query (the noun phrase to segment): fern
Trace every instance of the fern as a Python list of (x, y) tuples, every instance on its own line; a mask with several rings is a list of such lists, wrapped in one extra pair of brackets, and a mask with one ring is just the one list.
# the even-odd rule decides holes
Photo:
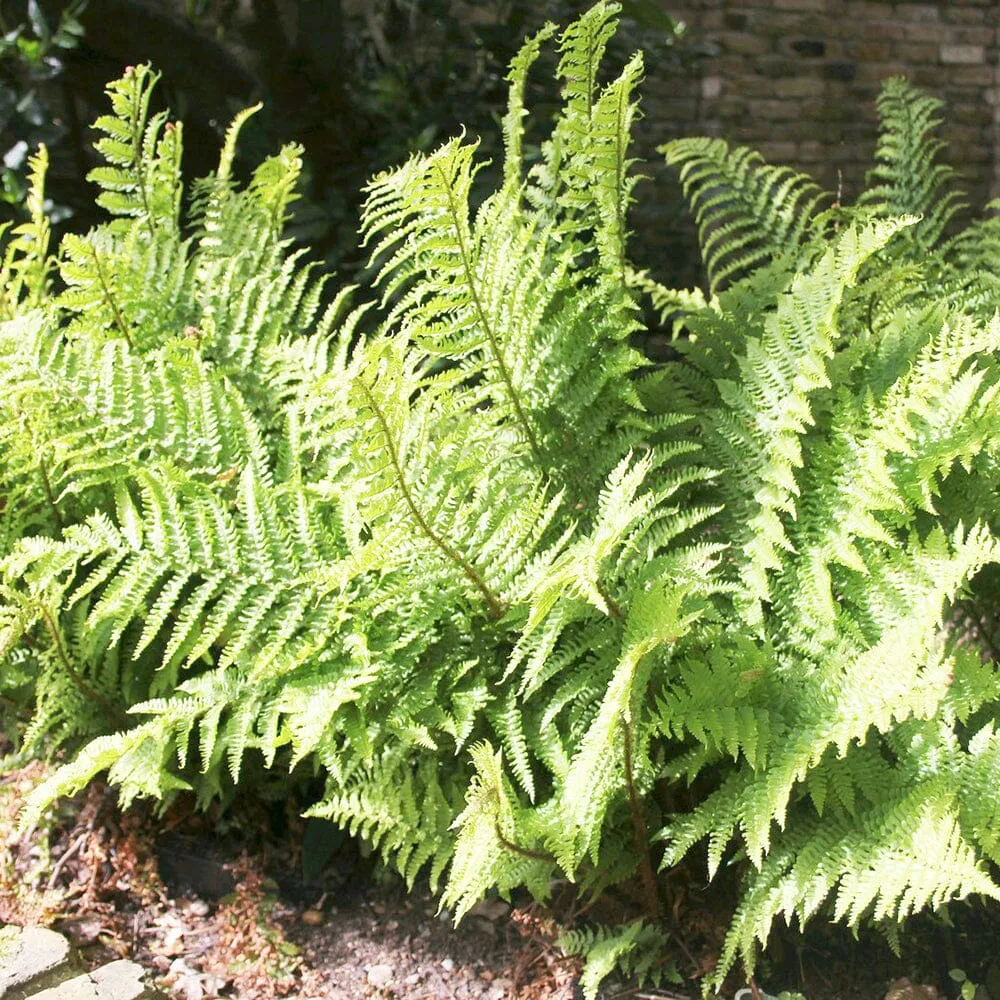
[(609, 974), (618, 969), (641, 985), (650, 984), (658, 987), (665, 981), (678, 983), (682, 981), (673, 965), (657, 963), (655, 955), (662, 954), (666, 945), (666, 937), (660, 929), (646, 924), (639, 920), (620, 928), (599, 927), (564, 932), (556, 942), (567, 954), (585, 956), (585, 966), (579, 981), (585, 997), (590, 1000), (597, 996), (597, 987)]
[(992, 283), (972, 263), (993, 252), (988, 221), (944, 240), (960, 206), (932, 131), (940, 105), (901, 80), (889, 80), (879, 102), (882, 130), (868, 192), (833, 214), (816, 214), (817, 203), (794, 194), (816, 189), (803, 177), (774, 199), (780, 225), (766, 196), (748, 206), (745, 190), (775, 191), (780, 176), (744, 150), (729, 151), (718, 141), (681, 140), (664, 147), (669, 160), (682, 165), (682, 181), (698, 219), (713, 289), (729, 283), (715, 298), (673, 294), (640, 276), (661, 309), (672, 313), (682, 359), (663, 376), (700, 427), (725, 500), (716, 529), (734, 543), (721, 566), (734, 582), (732, 613), (744, 623), (741, 636), (719, 632), (713, 645), (695, 645), (657, 695), (662, 734), (683, 744), (666, 772), (689, 781), (710, 776), (713, 790), (687, 815), (672, 817), (661, 831), (668, 865), (705, 840), (710, 874), (725, 861), (747, 858), (746, 890), (723, 951), (715, 985), (738, 958), (750, 971), (777, 915), (806, 922), (828, 903), (832, 919), (894, 926), (910, 913), (974, 893), (994, 897), (988, 797), (974, 819), (960, 775), (983, 775), (992, 729), (967, 730), (976, 714), (993, 715), (998, 690), (995, 668), (953, 618), (972, 582), (997, 558), (995, 502), (970, 484), (995, 483), (997, 325)]
[[(542, 900), (559, 877), (594, 895), (629, 879), (641, 885), (642, 920), (614, 929), (568, 931), (566, 947), (587, 957), (587, 992), (615, 967), (646, 979), (670, 972), (656, 869), (704, 849), (710, 874), (735, 863), (746, 884), (713, 984), (740, 961), (749, 972), (776, 916), (877, 922), (892, 933), (911, 912), (973, 894), (995, 897), (998, 682), (988, 649), (997, 524), (996, 226), (986, 220), (961, 229), (932, 130), (938, 106), (899, 80), (886, 85), (873, 188), (853, 206), (831, 206), (813, 181), (715, 140), (669, 144), (700, 226), (712, 293), (670, 291), (628, 265), (628, 213), (637, 180), (629, 147), (643, 62), (636, 56), (609, 78), (601, 64), (619, 9), (603, 2), (560, 33), (553, 25), (528, 40), (512, 64), (501, 185), (473, 208), (478, 148), (462, 135), (370, 181), (361, 234), (372, 255), (370, 287), (335, 290), (282, 232), (303, 164), (294, 144), (263, 161), (243, 187), (231, 175), (239, 132), (255, 109), (236, 115), (213, 175), (181, 190), (182, 128), (150, 107), (155, 73), (139, 66), (111, 85), (94, 178), (109, 221), (61, 243), (56, 289), (43, 206), (44, 153), (35, 158), (30, 222), (7, 236), (0, 334), (0, 670), (35, 693), (27, 745), (70, 757), (24, 806), (23, 824), (104, 771), (123, 797), (226, 802), (263, 767), (322, 782), (309, 810), (365, 838), (412, 883), (424, 871), (459, 919), (484, 893), (525, 887)], [(533, 166), (524, 158), (525, 79), (546, 44), (556, 45), (562, 104)], [(654, 367), (632, 346), (647, 291), (677, 331), (675, 360)], [(662, 790), (697, 779), (689, 811), (672, 813)]]
[(812, 179), (789, 168), (766, 165), (760, 155), (747, 147), (730, 148), (722, 139), (690, 138), (675, 140), (660, 148), (669, 164), (679, 166), (683, 191), (693, 210), (702, 254), (712, 291), (804, 244), (815, 227), (821, 206), (831, 199)]

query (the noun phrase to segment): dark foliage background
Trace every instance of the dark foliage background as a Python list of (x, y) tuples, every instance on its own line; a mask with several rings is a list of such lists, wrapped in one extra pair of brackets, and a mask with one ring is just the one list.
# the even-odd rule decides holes
[[(507, 0), (471, 3), (438, 0), (13, 0), (4, 3), (0, 54), (0, 154), (5, 157), (2, 212), (8, 220), (19, 212), (27, 151), (45, 140), (54, 156), (48, 189), (59, 210), (55, 222), (80, 231), (96, 223), (85, 175), (93, 163), (86, 123), (104, 108), (103, 85), (129, 64), (150, 61), (163, 75), (158, 98), (185, 122), (185, 172), (189, 178), (213, 170), (223, 133), (234, 112), (260, 99), (265, 107), (245, 131), (240, 151), (243, 173), (282, 142), (294, 140), (305, 146), (305, 184), (290, 231), (349, 280), (363, 268), (357, 237), (360, 190), (370, 177), (417, 151), (428, 151), (463, 127), (481, 140), (482, 154), (499, 164), (499, 121), (506, 99), (505, 68), (525, 36), (549, 20), (565, 24), (588, 8), (589, 2)], [(659, 77), (693, 73), (706, 50), (652, 0), (627, 0), (611, 63), (641, 46)], [(544, 112), (557, 106), (548, 64), (536, 71), (529, 105)], [(479, 177), (484, 191), (496, 181), (490, 168)]]

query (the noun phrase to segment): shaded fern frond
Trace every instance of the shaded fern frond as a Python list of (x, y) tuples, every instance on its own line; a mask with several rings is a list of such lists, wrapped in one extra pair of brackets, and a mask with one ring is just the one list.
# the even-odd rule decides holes
[(921, 247), (927, 249), (936, 246), (949, 223), (964, 206), (962, 194), (950, 186), (955, 172), (946, 164), (936, 161), (946, 143), (932, 134), (941, 121), (942, 102), (915, 87), (901, 76), (884, 80), (876, 103), (881, 125), (875, 153), (875, 164), (866, 177), (866, 189), (858, 200), (859, 207), (876, 210), (882, 217), (911, 215), (921, 219), (908, 235)]
[(732, 148), (722, 139), (691, 138), (675, 140), (660, 148), (670, 165), (679, 167), (683, 191), (694, 213), (702, 254), (712, 292), (768, 262), (792, 252), (810, 238), (821, 207), (832, 198), (808, 176), (788, 168), (767, 165), (760, 155), (747, 147)]

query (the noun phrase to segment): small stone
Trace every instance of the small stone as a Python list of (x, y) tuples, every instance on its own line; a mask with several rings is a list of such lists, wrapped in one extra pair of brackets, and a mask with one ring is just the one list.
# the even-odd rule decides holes
[(940, 46), (940, 58), (942, 63), (951, 65), (962, 64), (967, 65), (985, 63), (985, 47), (981, 45), (951, 45), (945, 44)]
[(227, 986), (227, 980), (218, 976), (210, 975), (202, 976), (202, 982), (207, 996), (214, 997), (218, 997)]
[(31, 1000), (102, 1000), (97, 986), (88, 975), (81, 975), (68, 980), (57, 986), (42, 991), (32, 996)]
[(367, 971), (367, 980), (368, 984), (375, 988), (384, 988), (393, 980), (393, 967), (387, 964), (381, 963), (369, 967)]
[(208, 916), (210, 912), (210, 906), (205, 900), (199, 899), (192, 900), (188, 907), (189, 913), (193, 916), (201, 918)]
[(64, 936), (53, 931), (38, 927), (29, 927), (22, 930), (10, 950), (10, 956), (0, 970), (0, 998), (9, 990), (26, 985), (65, 963), (69, 955), (69, 943)]
[(935, 987), (927, 985), (914, 985), (906, 976), (894, 981), (889, 987), (884, 1000), (940, 1000), (940, 994)]
[(468, 910), (470, 916), (477, 917), (492, 921), (496, 921), (506, 916), (510, 911), (510, 905), (501, 900), (495, 899), (485, 899), (478, 902)]
[(190, 974), (179, 977), (173, 985), (173, 991), (185, 1000), (202, 1000), (205, 996), (205, 990), (199, 976)]
[(318, 909), (306, 909), (301, 915), (301, 922), (307, 926), (318, 927), (323, 925), (325, 921), (324, 913)]
[(163, 940), (158, 946), (154, 946), (156, 952), (163, 955), (170, 957), (181, 955), (184, 951), (184, 931), (180, 928), (171, 928), (164, 936)]
[(144, 995), (146, 991), (143, 969), (136, 963), (126, 960), (119, 960), (107, 964), (91, 972), (90, 977), (98, 986), (102, 1000), (136, 1000)]
[(411, 986), (415, 986), (419, 984), (421, 980), (421, 977), (419, 973), (412, 973), (406, 977), (404, 981), (406, 985)]
[(93, 917), (84, 917), (61, 924), (63, 930), (67, 933), (74, 944), (78, 946), (88, 945), (96, 941), (104, 928), (100, 920)]
[(443, 958), (440, 963), (441, 967), (446, 973), (450, 973), (454, 971), (455, 967), (455, 962), (450, 958)]

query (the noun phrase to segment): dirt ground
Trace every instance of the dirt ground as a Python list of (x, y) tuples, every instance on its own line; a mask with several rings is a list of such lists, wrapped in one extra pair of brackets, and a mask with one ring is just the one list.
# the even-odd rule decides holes
[[(404, 1000), (568, 1000), (579, 997), (579, 963), (556, 947), (557, 925), (578, 921), (582, 910), (569, 892), (558, 893), (548, 911), (526, 899), (483, 902), (456, 928), (424, 884), (409, 891), (357, 842), (333, 829), (304, 823), (290, 811), (276, 815), (273, 806), (254, 802), (218, 815), (200, 816), (182, 802), (161, 818), (140, 807), (121, 815), (110, 792), (98, 786), (61, 808), (49, 825), (22, 838), (13, 835), (13, 818), (28, 789), (44, 772), (40, 764), (6, 772), (0, 783), (0, 923), (48, 925), (67, 934), (91, 966), (120, 956), (137, 960), (154, 974), (156, 984), (174, 1000), (309, 998)], [(958, 967), (980, 986), (976, 1000), (1000, 1000), (1000, 938), (997, 908), (974, 906), (918, 922), (900, 959), (872, 935), (856, 940), (841, 929), (814, 926), (806, 937), (789, 930), (775, 932), (758, 973), (761, 1000), (784, 989), (801, 991), (811, 1000), (941, 1000), (958, 996), (960, 986), (948, 974)], [(665, 889), (683, 985), (657, 989), (611, 982), (602, 990), (602, 1000), (682, 1000), (700, 996), (699, 978), (711, 968), (725, 929), (726, 892), (706, 891), (692, 871), (669, 875)], [(731, 1000), (745, 984), (735, 980), (722, 995)], [(901, 976), (927, 988), (898, 984)], [(587, 920), (610, 916), (590, 912)]]

